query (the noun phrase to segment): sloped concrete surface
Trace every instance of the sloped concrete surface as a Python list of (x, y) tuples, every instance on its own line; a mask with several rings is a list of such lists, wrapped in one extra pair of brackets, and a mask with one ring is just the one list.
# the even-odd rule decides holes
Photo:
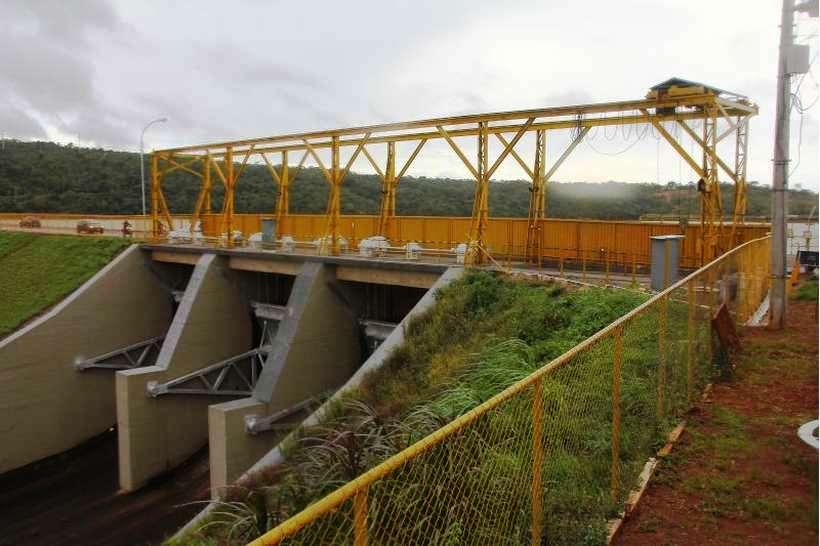
[(136, 244), (124, 251), (79, 288), (49, 311), (0, 342), (0, 473), (22, 466), (73, 447), (111, 427), (116, 421), (113, 373), (107, 370), (75, 371), (75, 361), (101, 354), (165, 333), (172, 316), (171, 298), (150, 270), (148, 259)]

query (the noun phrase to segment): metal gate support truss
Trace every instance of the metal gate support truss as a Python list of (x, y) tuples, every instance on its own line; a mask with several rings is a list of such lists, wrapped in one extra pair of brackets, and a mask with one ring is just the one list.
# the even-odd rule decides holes
[(271, 346), (265, 345), (205, 367), (169, 381), (161, 383), (154, 381), (147, 382), (147, 391), (150, 396), (155, 397), (168, 394), (179, 394), (237, 396), (248, 396), (252, 393)]
[(151, 338), (88, 359), (79, 360), (74, 363), (75, 369), (79, 371), (94, 369), (126, 370), (154, 364), (159, 354), (165, 335)]
[(259, 346), (250, 350), (165, 382), (152, 381), (147, 383), (147, 391), (150, 396), (155, 397), (168, 394), (181, 394), (231, 396), (249, 396), (253, 391), (272, 345), (278, 323), (284, 316), (286, 307), (252, 301), (250, 305), (262, 328)]
[[(702, 230), (701, 253), (705, 261), (720, 249), (722, 224), (718, 169), (724, 170), (735, 183), (734, 221), (742, 223), (745, 210), (745, 180), (748, 120), (759, 108), (745, 97), (696, 82), (673, 79), (653, 87), (644, 99), (458, 116), (274, 136), (157, 150), (152, 153), (152, 181), (151, 198), (153, 235), (158, 238), (171, 222), (170, 210), (162, 190), (163, 176), (174, 171), (188, 172), (202, 181), (192, 220), (193, 226), (203, 212), (210, 211), (211, 173), (215, 172), (226, 190), (220, 217), (210, 229), (220, 235), (234, 231), (234, 190), (252, 155), (261, 157), (280, 189), (275, 211), (279, 233), (289, 213), (289, 189), (295, 177), (288, 172), (288, 151), (303, 152), (299, 169), (310, 156), (324, 174), (330, 189), (326, 212), (325, 250), (335, 254), (341, 253), (341, 194), (343, 182), (359, 153), (366, 157), (382, 181), (378, 234), (390, 237), (394, 231), (396, 186), (427, 140), (444, 140), (475, 179), (475, 191), (471, 226), (467, 237), (468, 249), (466, 263), (482, 263), (487, 256), (487, 241), (489, 181), (504, 160), (510, 156), (520, 164), (533, 183), (525, 255), (533, 262), (540, 253), (541, 229), (545, 215), (547, 183), (559, 166), (593, 127), (651, 125), (678, 153), (701, 179)], [(572, 143), (551, 169), (546, 166), (546, 134), (555, 130), (572, 130)], [(700, 163), (690, 156), (677, 138), (664, 129), (664, 123), (677, 123), (702, 148), (703, 156)], [(717, 143), (733, 133), (737, 140), (734, 169), (717, 155)], [(522, 136), (536, 131), (535, 160), (529, 164), (515, 149)], [(396, 142), (417, 142), (415, 149), (397, 174)], [(387, 144), (387, 160), (383, 171), (366, 147)], [(455, 139), (477, 138), (477, 154), (474, 160), (469, 159)], [(505, 147), (493, 161), (489, 156), (488, 140), (492, 135)], [(690, 120), (702, 120), (705, 128), (702, 137), (685, 123)], [(270, 162), (267, 154), (281, 154), (279, 173)], [(346, 163), (341, 162), (340, 150), (353, 149)], [(319, 154), (321, 150), (329, 151), (330, 164), (326, 166)], [(717, 120), (728, 122), (729, 128), (718, 132)], [(229, 236), (226, 244), (234, 244)]]

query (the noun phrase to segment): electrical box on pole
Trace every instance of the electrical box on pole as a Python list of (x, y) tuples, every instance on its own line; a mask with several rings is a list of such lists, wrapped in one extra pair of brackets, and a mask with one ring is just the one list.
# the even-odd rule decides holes
[(793, 44), (788, 51), (786, 59), (786, 70), (788, 74), (804, 74), (809, 71), (810, 61), (810, 49), (808, 45)]

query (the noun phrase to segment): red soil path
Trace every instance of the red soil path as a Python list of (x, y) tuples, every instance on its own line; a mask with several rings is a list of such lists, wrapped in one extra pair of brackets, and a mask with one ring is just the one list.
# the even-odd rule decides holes
[(670, 456), (662, 461), (635, 514), (627, 521), (619, 538), (614, 541), (617, 546), (730, 545), (757, 546), (818, 545), (818, 452), (799, 439), (796, 433), (800, 424), (818, 417), (818, 326), (816, 302), (794, 302), (790, 304), (787, 328), (780, 332), (759, 328), (745, 328), (741, 333), (744, 353), (737, 357), (737, 369), (732, 382), (716, 384), (708, 400), (688, 417), (686, 430)]

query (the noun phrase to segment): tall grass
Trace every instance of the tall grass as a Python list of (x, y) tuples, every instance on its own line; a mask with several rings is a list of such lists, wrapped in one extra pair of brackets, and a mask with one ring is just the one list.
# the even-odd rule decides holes
[[(322, 425), (301, 431), (300, 439), (285, 448), (285, 464), (255, 480), (254, 495), (239, 489), (227, 501), (256, 506), (262, 493), (269, 526), (275, 525), (517, 381), (629, 311), (645, 299), (629, 291), (596, 289), (568, 292), (556, 285), (515, 282), (483, 271), (472, 271), (437, 293), (438, 304), (410, 324), (406, 342), (392, 354), (382, 368), (371, 373), (358, 389), (344, 397)], [(545, 384), (546, 399), (552, 408), (544, 428), (567, 429), (576, 442), (588, 444), (583, 457), (568, 447), (565, 454), (556, 445), (547, 474), (551, 491), (563, 491), (562, 495), (545, 495), (545, 507), (560, 516), (550, 520), (550, 533), (557, 529), (574, 544), (600, 536), (604, 517), (615, 510), (608, 501), (610, 375), (589, 372), (582, 376), (555, 374)], [(408, 544), (437, 543), (460, 544), (488, 542), (499, 522), (487, 514), (509, 519), (511, 507), (497, 505), (517, 485), (488, 474), (492, 469), (507, 468), (499, 476), (514, 475), (528, 464), (520, 451), (500, 444), (487, 452), (487, 440), (505, 432), (529, 428), (530, 412), (523, 407), (493, 414), (455, 440), (439, 448), (452, 451), (454, 463), (471, 453), (487, 453), (487, 460), (474, 472), (452, 471), (434, 466), (417, 470), (436, 479), (415, 481), (410, 488), (398, 478), (381, 483), (377, 494), (383, 510), (395, 509), (411, 516), (415, 500), (436, 495), (435, 487), (462, 492), (461, 502), (482, 502), (481, 518), (448, 523), (448, 507), (425, 508), (424, 518), (441, 523), (438, 538), (424, 534), (429, 526), (403, 526), (406, 536), (390, 538)], [(248, 510), (227, 510), (211, 518), (206, 527), (174, 544), (193, 544), (207, 536), (231, 544), (232, 531)], [(639, 450), (647, 441), (631, 428), (624, 445)], [(637, 388), (625, 390), (625, 398), (636, 397), (635, 408), (648, 395)], [(502, 496), (479, 486), (489, 481), (507, 492)], [(529, 520), (523, 503), (512, 511), (523, 521)], [(342, 526), (346, 515), (341, 511), (332, 516)], [(431, 464), (428, 457), (412, 465)], [(522, 524), (516, 527), (523, 533), (529, 526)], [(526, 404), (521, 399), (507, 404)], [(522, 502), (529, 494), (521, 490)]]
[(57, 302), (83, 283), (127, 246), (129, 242), (121, 239), (102, 237), (80, 237), (7, 232), (0, 232), (0, 326), (0, 337), (7, 335), (23, 323)]

